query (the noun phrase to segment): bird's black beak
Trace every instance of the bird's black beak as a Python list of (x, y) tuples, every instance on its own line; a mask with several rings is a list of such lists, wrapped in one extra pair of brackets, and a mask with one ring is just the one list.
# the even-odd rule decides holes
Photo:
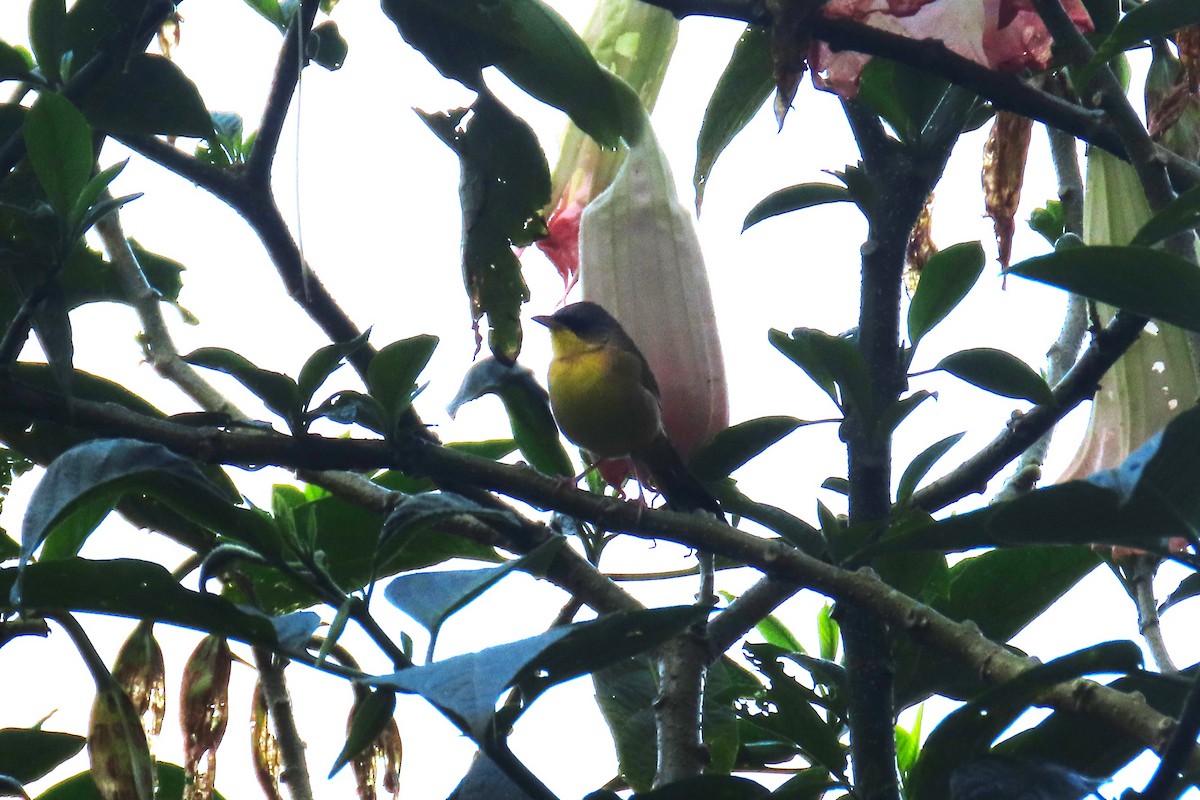
[(545, 315), (537, 315), (530, 318), (534, 321), (547, 327), (553, 327), (556, 321), (554, 320), (553, 316)]

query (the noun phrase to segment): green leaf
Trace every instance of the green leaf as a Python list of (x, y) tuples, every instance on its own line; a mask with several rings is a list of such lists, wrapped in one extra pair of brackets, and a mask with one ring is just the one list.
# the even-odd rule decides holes
[(340, 69), (344, 63), (348, 53), (348, 44), (339, 31), (336, 21), (328, 20), (315, 27), (312, 31), (308, 41), (309, 57), (315, 62), (332, 71)]
[(881, 58), (872, 58), (863, 71), (856, 99), (870, 107), (890, 125), (901, 141), (910, 144), (919, 144), (926, 126), (950, 86), (948, 82), (918, 69)]
[(59, 282), (54, 282), (45, 290), (40, 302), (35, 305), (32, 315), (32, 328), (45, 354), (59, 391), (68, 396), (72, 395), (74, 345), (71, 324), (63, 288)]
[(365, 345), (370, 335), (370, 328), (350, 341), (334, 343), (321, 348), (308, 357), (300, 371), (297, 381), (300, 405), (307, 410), (317, 390), (342, 363), (347, 357)]
[(1154, 318), (1191, 331), (1200, 331), (1200, 268), (1184, 259), (1161, 250), (1140, 247), (1088, 246), (1065, 249), (1024, 261), (1010, 268), (1009, 273), (1061, 288), (1133, 313)]
[[(35, 800), (109, 800), (96, 788), (91, 772), (87, 771), (68, 778), (53, 786), (38, 796)], [(185, 800), (185, 786), (190, 789), (193, 783), (192, 779), (186, 779), (184, 769), (179, 766), (162, 762), (157, 762), (156, 800)], [(212, 800), (225, 800), (222, 794), (214, 790)]]
[(468, 371), (455, 397), (446, 408), (452, 419), (463, 405), (487, 394), (496, 394), (501, 400), (507, 413), (514, 439), (525, 459), (538, 471), (554, 477), (570, 477), (575, 475), (570, 459), (562, 445), (560, 434), (550, 411), (548, 394), (528, 368), (518, 364), (508, 365), (492, 357), (486, 357), (475, 362)]
[(332, 779), (346, 764), (374, 742), (393, 718), (396, 704), (396, 692), (380, 689), (375, 689), (361, 696), (355, 705), (346, 742), (335, 760), (327, 779)]
[(764, 639), (768, 643), (786, 651), (804, 653), (805, 649), (788, 627), (774, 615), (768, 614), (755, 625), (755, 629)]
[(372, 397), (377, 400), (389, 416), (391, 429), (385, 433), (394, 433), (395, 426), (409, 407), (418, 390), (416, 380), (427, 365), (439, 342), (438, 337), (430, 335), (419, 335), (392, 343), (379, 350), (372, 359), (368, 368), (367, 383)]
[(1052, 392), (1046, 381), (1021, 360), (1006, 352), (990, 348), (975, 348), (954, 353), (942, 359), (933, 369), (945, 371), (985, 390), (1005, 397), (1028, 400), (1039, 405), (1052, 404), (1054, 400)]
[(844, 411), (844, 404), (851, 403), (867, 418), (873, 416), (870, 388), (870, 378), (864, 358), (855, 340), (846, 337), (834, 336), (812, 328), (796, 328), (788, 335), (773, 328), (768, 334), (769, 342), (798, 366)]
[(37, 82), (31, 72), (32, 62), (27, 51), (22, 48), (15, 47), (7, 42), (0, 41), (0, 81), (11, 80), (28, 81), (33, 83)]
[(238, 353), (225, 348), (205, 347), (194, 351), (182, 358), (190, 364), (216, 370), (232, 376), (261, 400), (267, 408), (284, 419), (293, 428), (301, 416), (302, 408), (299, 391), (295, 381), (286, 375), (260, 368)]
[(641, 132), (643, 113), (637, 97), (623, 82), (598, 65), (583, 41), (557, 13), (539, 0), (385, 0), (382, 6), (407, 42), (422, 52), (441, 73), (479, 91), (485, 90), (480, 71), (492, 64), (529, 95), (566, 112), (577, 126), (602, 145), (614, 148), (622, 137), (631, 142)]
[[(492, 548), (454, 536), (434, 526), (435, 518), (428, 518), (431, 524), (409, 525), (401, 531), (392, 530), (381, 540), (382, 517), (331, 495), (307, 502), (311, 512), (293, 508), (294, 513), (311, 513), (316, 532), (313, 550), (324, 554), (325, 567), (340, 587), (347, 592), (357, 591), (376, 579), (441, 563), (453, 558), (463, 558), (495, 563), (500, 559)], [(305, 584), (281, 576), (273, 569), (248, 565), (240, 568), (253, 578), (255, 596), (270, 613), (278, 614), (310, 606), (320, 601)]]
[(205, 139), (214, 135), (213, 122), (196, 85), (173, 61), (162, 56), (143, 53), (130, 58), (123, 69), (110, 70), (84, 98), (80, 107), (95, 127), (110, 133), (130, 135), (171, 135)]
[(0, 775), (7, 775), (22, 783), (31, 783), (43, 777), (60, 764), (80, 752), (86, 743), (86, 738), (77, 735), (33, 729), (0, 728)]
[(63, 53), (66, 28), (66, 13), (65, 0), (33, 0), (30, 5), (29, 24), (30, 43), (42, 73), (51, 81), (58, 81), (60, 77), (59, 71)]
[(86, 212), (96, 201), (100, 195), (126, 166), (128, 158), (103, 170), (90, 179), (76, 199), (74, 204), (67, 215), (68, 227), (75, 228), (83, 218)]
[(1200, 186), (1196, 186), (1181, 194), (1147, 221), (1130, 242), (1131, 246), (1150, 247), (1179, 233), (1192, 230), (1200, 223)]
[(652, 786), (656, 769), (656, 733), (653, 704), (658, 693), (654, 665), (647, 658), (631, 658), (596, 672), (592, 675), (597, 705), (611, 734), (616, 751), (619, 774), (635, 792), (648, 791)]
[(825, 605), (818, 613), (818, 619), (819, 653), (822, 660), (831, 662), (836, 660), (840, 638), (840, 627), (833, 617), (833, 606)]
[[(401, 575), (392, 580), (385, 589), (385, 596), (389, 602), (430, 631), (430, 660), (441, 627), (448, 618), (472, 602), (514, 570), (522, 570), (537, 575), (543, 574), (549, 563), (554, 559), (563, 540), (552, 539), (520, 558), (508, 561), (497, 567), (482, 569), (439, 571)], [(414, 499), (429, 497), (424, 495)]]
[(286, 13), (281, 6), (279, 0), (244, 0), (247, 4), (275, 26), (281, 34), (286, 32), (291, 15)]
[(771, 645), (746, 645), (746, 650), (755, 668), (770, 680), (770, 688), (764, 692), (763, 700), (774, 710), (754, 717), (756, 724), (796, 744), (806, 756), (835, 774), (844, 772), (847, 761), (847, 750), (839, 740), (840, 734), (836, 726), (822, 718), (812, 704), (819, 698), (816, 694), (786, 673), (780, 660), (785, 654)]
[(731, 57), (717, 83), (709, 100), (697, 139), (697, 154), (693, 177), (697, 212), (701, 207), (705, 188), (715, 163), (723, 151), (749, 122), (770, 96), (775, 87), (770, 48), (770, 33), (768, 29), (750, 25), (744, 31), (735, 46)]
[(1073, 78), (1075, 84), (1081, 91), (1085, 91), (1099, 68), (1120, 53), (1149, 39), (1166, 35), (1181, 28), (1200, 23), (1200, 7), (1191, 0), (1149, 0), (1143, 4), (1136, 6), (1121, 18), (1107, 38), (1096, 49), (1095, 55)]
[(1028, 221), (1029, 227), (1046, 239), (1049, 244), (1053, 246), (1065, 233), (1065, 217), (1061, 201), (1055, 200), (1049, 200), (1044, 208), (1037, 208), (1032, 212)]
[[(1046, 761), (1092, 775), (1111, 775), (1146, 749), (1144, 741), (1132, 735), (1077, 714), (1055, 711), (1037, 726), (1019, 733), (996, 746), (996, 752), (1008, 756)], [(1194, 681), (1195, 667), (1180, 675), (1167, 676), (1149, 672), (1141, 672), (1119, 678), (1107, 685), (1125, 695), (1143, 697), (1149, 707), (1173, 719), (1180, 714), (1186, 696)]]
[(24, 137), (31, 165), (53, 208), (65, 217), (88, 182), (93, 164), (92, 131), (84, 115), (64, 96), (44, 92), (25, 116)]
[(744, 219), (742, 231), (766, 219), (793, 211), (829, 203), (855, 201), (846, 187), (822, 183), (805, 183), (781, 189), (769, 195), (754, 206)]
[(928, 447), (911, 462), (905, 470), (899, 482), (897, 490), (897, 505), (906, 506), (909, 502), (918, 485), (935, 463), (959, 441), (966, 433), (962, 432), (948, 436)]
[(914, 348), (922, 337), (938, 324), (962, 301), (981, 275), (985, 264), (984, 252), (979, 242), (957, 244), (940, 251), (930, 259), (920, 273), (920, 279), (908, 310), (908, 333), (910, 342)]
[[(461, 167), (460, 191), (463, 225), (462, 270), (475, 325), (486, 315), (489, 327), (489, 349), (499, 360), (512, 363), (520, 353), (522, 336), (520, 321), (521, 306), (530, 296), (512, 247), (526, 245), (546, 234), (540, 211), (550, 201), (551, 179), (546, 158), (531, 127), (491, 96), (483, 92), (470, 109), (461, 109), (445, 114), (421, 114), (423, 120), (438, 137), (459, 156)], [(462, 122), (468, 111), (474, 112), (467, 123)]]
[(1193, 572), (1187, 575), (1159, 606), (1158, 610), (1160, 614), (1169, 608), (1184, 600), (1200, 595), (1200, 573)]
[(658, 646), (696, 621), (705, 612), (689, 606), (610, 614), (594, 621), (559, 627), (534, 637), (398, 672), (370, 681), (376, 685), (423, 696), (464, 733), (479, 743), (488, 741), (500, 693), (519, 682), (529, 691), (533, 692), (620, 661)]
[(790, 416), (768, 416), (742, 422), (720, 431), (704, 444), (690, 459), (689, 470), (702, 482), (715, 481), (724, 478), (800, 427), (811, 423)]
[[(22, 607), (34, 609), (58, 609), (160, 621), (253, 644), (278, 647), (279, 643), (270, 619), (261, 614), (245, 611), (222, 597), (186, 589), (160, 564), (130, 559), (95, 561), (73, 558), (56, 561), (30, 564), (23, 571)], [(10, 598), (18, 575), (18, 568), (0, 569), (0, 607), (9, 612), (16, 610)]]
[(31, 496), (22, 526), (22, 568), (27, 563), (34, 551), (58, 524), (81, 505), (102, 496), (113, 498), (133, 490), (163, 496), (182, 496), (199, 503), (227, 505), (230, 498), (198, 469), (194, 463), (177, 455), (163, 446), (126, 439), (111, 439), (87, 442), (67, 451), (52, 462)]
[(990, 690), (945, 718), (932, 732), (912, 773), (911, 787), (915, 797), (945, 797), (950, 795), (950, 776), (955, 768), (987, 753), (993, 741), (1050, 686), (1082, 675), (1100, 673), (1127, 673), (1137, 671), (1142, 663), (1141, 651), (1134, 643), (1126, 641), (1104, 643), (1060, 658), (1025, 671), (1015, 678)]

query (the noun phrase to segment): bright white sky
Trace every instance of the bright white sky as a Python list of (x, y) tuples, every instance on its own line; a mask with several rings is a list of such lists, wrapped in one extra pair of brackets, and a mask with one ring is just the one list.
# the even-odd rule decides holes
[[(351, 52), (341, 72), (306, 69), (298, 134), (295, 104), (276, 165), (276, 192), (293, 225), (298, 205), (306, 257), (334, 296), (378, 346), (422, 332), (442, 337), (417, 408), (447, 442), (507, 436), (498, 401), (488, 398), (467, 406), (453, 422), (443, 412), (471, 361), (474, 343), (459, 271), (458, 162), (410, 109), (441, 110), (469, 103), (472, 95), (439, 75), (402, 41), (374, 1), (346, 0), (334, 12)], [(858, 248), (866, 229), (854, 207), (842, 203), (775, 218), (740, 235), (742, 217), (763, 196), (786, 185), (817, 180), (857, 159), (836, 98), (804, 86), (781, 134), (766, 107), (717, 163), (698, 225), (711, 278), (729, 375), (732, 422), (775, 413), (821, 419), (833, 413), (827, 398), (766, 342), (767, 328), (815, 327), (838, 333), (857, 324)], [(115, 193), (146, 192), (122, 212), (127, 232), (147, 247), (187, 265), (182, 301), (201, 321), (189, 328), (167, 309), (180, 351), (211, 345), (233, 348), (261, 366), (295, 374), (305, 357), (326, 340), (289, 299), (256, 239), (233, 213), (199, 189), (135, 157), (115, 185)], [(239, 0), (183, 3), (183, 42), (174, 57), (199, 86), (211, 111), (239, 111), (253, 130), (269, 87), (279, 38), (274, 28)], [(952, 350), (981, 346), (1007, 348), (1039, 369), (1061, 321), (1065, 298), (1058, 292), (1013, 279), (1002, 293), (994, 259), (976, 289), (959, 310), (924, 340), (913, 369), (927, 369)], [(574, 681), (543, 698), (515, 729), (514, 750), (563, 798), (583, 796), (613, 776), (616, 764), (586, 681)], [(742, 26), (728, 21), (688, 20), (653, 119), (685, 203), (690, 203), (696, 136), (710, 91)], [(6, 694), (0, 726), (27, 727), (57, 708), (48, 728), (83, 733), (92, 684), (66, 639), (56, 633), (49, 641), (15, 641), (0, 651)], [(840, 498), (817, 487), (829, 475), (845, 475), (844, 454), (832, 425), (799, 430), (736, 476), (748, 494), (814, 520), (817, 498), (837, 508)], [(916, 378), (913, 388), (937, 389), (941, 399), (924, 404), (899, 431), (896, 474), (928, 444), (957, 431), (969, 431), (935, 476), (991, 440), (1021, 403), (994, 397), (945, 375)], [(1050, 616), (1021, 633), (1015, 643), (1045, 660), (1107, 639), (1136, 637), (1135, 611), (1106, 570), (1097, 570)], [(448, 623), (438, 647), (442, 657), (542, 632), (566, 598), (561, 591), (516, 575)], [(88, 307), (75, 313), (77, 366), (128, 384), (165, 410), (191, 410), (180, 394), (140, 362), (136, 317), (127, 309)], [(463, 774), (474, 748), (420, 699), (401, 696), (397, 716), (406, 749), (401, 788), (408, 797), (445, 797)], [(354, 790), (348, 770), (327, 783), (321, 779), (341, 745), (350, 692), (339, 682), (297, 666), (289, 672), (319, 798), (345, 797)], [(995, 258), (978, 179), (984, 131), (965, 136), (937, 193), (934, 236), (940, 246), (980, 239)], [(217, 786), (230, 797), (254, 790), (247, 757), (250, 669), (235, 666), (230, 728), (220, 754)], [(135, 554), (174, 564), (183, 556), (178, 548), (109, 520), (84, 548), (88, 558)], [(630, 542), (606, 555), (605, 567), (623, 572), (676, 568), (684, 562), (679, 548)], [(553, 164), (565, 118), (493, 78), (500, 95), (535, 127)], [(551, 313), (562, 295), (561, 281), (540, 254), (531, 248), (523, 260), (533, 297), (528, 313)], [(1042, 130), (1037, 130), (1019, 220), (1054, 194), (1054, 179)], [(805, 642), (815, 646), (815, 611), (824, 600), (805, 592), (779, 612)], [(1200, 660), (1200, 641), (1182, 634), (1188, 611), (1171, 611), (1163, 621), (1178, 664)], [(168, 658), (168, 688), (178, 686), (180, 669), (198, 634), (159, 627)], [(105, 658), (112, 659), (130, 624), (90, 617), (84, 621)], [(1069, 460), (1087, 417), (1077, 412), (1064, 427), (1046, 473), (1057, 476)], [(686, 603), (695, 590), (690, 582), (633, 586), (648, 603)], [(25, 3), (0, 4), (0, 39), (25, 41)], [(168, 726), (157, 746), (160, 758), (180, 761), (175, 688), (169, 688)], [(539, 328), (530, 326), (522, 361), (542, 375), (549, 346)], [(389, 631), (410, 633), (422, 653), (424, 633), (380, 600), (375, 608)], [(270, 485), (286, 474), (234, 475), (255, 503), (266, 504)], [(0, 523), (15, 534), (32, 479), (17, 483)], [(1019, 223), (1013, 260), (1045, 252), (1046, 243)], [(574, 25), (581, 26), (591, 11), (589, 4), (562, 4)], [(753, 576), (726, 574), (718, 587), (737, 594)], [(239, 386), (215, 379), (246, 410), (257, 406)], [(32, 788), (35, 792), (87, 765), (79, 759)], [(352, 372), (343, 369), (328, 388), (355, 388)], [(104, 166), (127, 156), (112, 145), (102, 155)], [(385, 671), (386, 663), (367, 654), (364, 668)], [(1158, 593), (1172, 589), (1180, 574), (1173, 571)]]

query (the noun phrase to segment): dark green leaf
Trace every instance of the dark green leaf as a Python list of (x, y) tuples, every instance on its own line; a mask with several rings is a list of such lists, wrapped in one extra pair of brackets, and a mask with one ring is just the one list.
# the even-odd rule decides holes
[(370, 328), (350, 341), (339, 342), (322, 347), (310, 356), (301, 368), (297, 382), (301, 407), (308, 408), (316, 391), (341, 364), (345, 358), (365, 345), (370, 335)]
[(31, 496), (22, 527), (22, 566), (26, 563), (34, 551), (58, 523), (82, 504), (101, 496), (115, 497), (132, 490), (169, 495), (185, 495), (194, 501), (215, 504), (228, 504), (229, 497), (202, 473), (194, 463), (177, 455), (163, 446), (124, 439), (90, 441), (65, 452), (52, 462)]
[(943, 370), (985, 390), (1006, 397), (1028, 400), (1036, 404), (1050, 404), (1054, 402), (1053, 395), (1046, 381), (1021, 360), (1006, 352), (990, 348), (977, 348), (957, 352), (945, 357), (935, 366), (934, 370)]
[(697, 155), (693, 178), (697, 211), (701, 206), (705, 187), (716, 161), (726, 147), (749, 122), (770, 96), (775, 87), (771, 57), (769, 29), (748, 25), (736, 44), (731, 57), (717, 83), (709, 100), (697, 140)]
[(92, 131), (86, 119), (69, 100), (59, 94), (43, 93), (27, 114), (24, 129), (24, 137), (30, 161), (37, 178), (55, 210), (61, 215), (66, 216), (87, 183), (93, 166)]
[(285, 33), (290, 17), (282, 8), (279, 0), (244, 0), (248, 5), (269, 21), (274, 24), (280, 33)]
[(492, 800), (534, 800), (533, 796), (524, 790), (514, 781), (514, 776), (507, 775), (496, 762), (481, 750), (475, 754), (466, 774), (449, 796), (455, 800), (466, 800), (470, 798), (476, 798)]
[(643, 114), (637, 97), (628, 86), (598, 65), (583, 41), (557, 13), (538, 0), (501, 0), (492, 3), (481, 0), (385, 0), (383, 7), (408, 42), (423, 53), (441, 73), (479, 91), (484, 88), (480, 71), (492, 64), (531, 96), (566, 112), (579, 127), (604, 146), (615, 147), (623, 136), (628, 142), (641, 131)]
[[(1051, 762), (1089, 775), (1110, 775), (1145, 750), (1144, 740), (1107, 725), (1099, 725), (1092, 719), (1076, 714), (1056, 711), (1035, 727), (1021, 732), (997, 745), (996, 752), (1022, 758), (1032, 758)], [(1127, 695), (1135, 694), (1144, 698), (1148, 706), (1169, 717), (1177, 717), (1195, 677), (1195, 666), (1182, 675), (1166, 676), (1154, 673), (1142, 672), (1119, 678), (1108, 685), (1113, 689)]]
[(961, 764), (952, 769), (949, 780), (949, 789), (952, 797), (983, 798), (989, 797), (1002, 798), (1020, 797), (1035, 798), (1085, 798), (1094, 796), (1098, 788), (1108, 781), (1108, 777), (1092, 777), (1073, 772), (1056, 764), (997, 756), (989, 756)]
[(64, 48), (64, 41), (66, 30), (66, 10), (64, 0), (33, 0), (30, 5), (29, 28), (30, 43), (41, 71), (49, 80), (56, 81), (60, 78), (59, 71)]
[(800, 427), (810, 423), (793, 417), (783, 416), (769, 416), (746, 421), (720, 431), (701, 447), (690, 459), (689, 468), (700, 481), (715, 481), (724, 478)]
[(1163, 602), (1158, 609), (1160, 614), (1177, 603), (1200, 594), (1200, 573), (1193, 572), (1186, 576)]
[(689, 778), (657, 788), (648, 792), (634, 794), (634, 800), (760, 800), (771, 796), (771, 792), (760, 784), (745, 778), (728, 775), (702, 775)]
[(380, 403), (387, 414), (393, 428), (410, 405), (417, 392), (416, 380), (426, 366), (439, 342), (438, 336), (419, 335), (389, 344), (380, 350), (372, 359), (368, 368), (367, 383), (372, 397)]
[(45, 354), (58, 388), (65, 395), (72, 396), (72, 387), (74, 348), (71, 324), (65, 295), (61, 284), (56, 282), (45, 290), (40, 302), (35, 305), (32, 316), (32, 327)]
[(1086, 90), (1096, 72), (1102, 65), (1122, 52), (1147, 40), (1165, 35), (1181, 28), (1200, 23), (1200, 7), (1192, 0), (1149, 0), (1143, 4), (1136, 6), (1121, 18), (1107, 38), (1098, 46), (1092, 60), (1073, 79), (1079, 90)]
[(758, 523), (777, 534), (794, 546), (811, 555), (818, 556), (824, 555), (826, 550), (825, 543), (819, 532), (805, 521), (776, 506), (755, 501), (739, 491), (732, 481), (726, 481), (716, 489), (720, 504), (726, 513), (737, 515)]
[(840, 409), (847, 403), (852, 403), (867, 419), (872, 416), (871, 404), (870, 377), (862, 354), (855, 340), (808, 328), (796, 328), (788, 335), (772, 328), (768, 337), (772, 345), (804, 370), (815, 383), (826, 392)]
[(43, 777), (53, 769), (82, 750), (86, 742), (86, 738), (72, 734), (31, 729), (0, 728), (0, 774), (7, 775), (22, 783), (31, 783)]
[(395, 692), (383, 689), (375, 689), (361, 695), (355, 705), (346, 742), (336, 758), (327, 779), (332, 779), (346, 764), (374, 742), (393, 718), (396, 704)]
[(462, 731), (478, 742), (487, 741), (499, 694), (523, 677), (539, 676), (538, 683), (544, 687), (596, 670), (657, 646), (697, 620), (697, 610), (691, 606), (609, 614), (596, 621), (555, 628), (535, 637), (395, 673), (372, 681), (377, 685), (420, 695), (435, 706)]
[(508, 415), (513, 436), (525, 459), (541, 473), (556, 477), (571, 477), (574, 473), (570, 460), (561, 443), (561, 437), (550, 411), (548, 395), (528, 368), (518, 364), (507, 365), (491, 356), (479, 360), (468, 370), (456, 395), (447, 408), (452, 418), (464, 404), (487, 394), (495, 394), (500, 398)]
[(897, 505), (903, 506), (907, 505), (920, 482), (936, 462), (958, 442), (966, 434), (964, 432), (948, 436), (928, 447), (911, 462), (905, 470), (899, 482), (897, 490)]
[(4, 41), (0, 41), (0, 81), (9, 80), (17, 80), (35, 82), (31, 70), (32, 64), (27, 52)]
[(1114, 28), (1120, 18), (1120, 0), (1082, 0), (1084, 6), (1093, 22), (1097, 34), (1107, 36)]
[(831, 184), (817, 183), (806, 183), (785, 188), (772, 193), (755, 205), (747, 215), (743, 223), (743, 232), (752, 226), (768, 218), (798, 210), (828, 203), (841, 202), (853, 202), (853, 198), (847, 188)]
[(372, 396), (353, 391), (343, 391), (337, 393), (307, 413), (306, 418), (310, 421), (323, 416), (337, 423), (348, 425), (356, 424), (380, 434), (386, 434), (389, 427), (387, 421), (388, 415), (382, 404)]
[(1011, 267), (1008, 272), (1069, 291), (1138, 314), (1151, 317), (1193, 331), (1200, 331), (1200, 267), (1165, 251), (1141, 247), (1088, 246), (1058, 250), (1053, 253), (1024, 261)]
[(196, 350), (185, 356), (184, 360), (196, 366), (217, 370), (232, 376), (263, 401), (267, 408), (281, 417), (291, 426), (300, 418), (301, 404), (299, 390), (295, 381), (286, 375), (260, 368), (239, 354), (225, 348), (207, 347)]
[(922, 337), (940, 322), (962, 301), (981, 275), (985, 262), (985, 256), (979, 242), (957, 244), (940, 251), (929, 260), (921, 271), (919, 281), (908, 311), (908, 335), (911, 344), (915, 347)]
[(117, 498), (102, 494), (82, 503), (58, 523), (43, 544), (39, 559), (45, 561), (76, 556), (87, 538), (108, 515), (112, 511)]
[(839, 740), (839, 730), (823, 718), (812, 705), (819, 697), (786, 673), (780, 660), (785, 654), (772, 646), (764, 644), (745, 646), (756, 669), (769, 679), (770, 687), (764, 692), (764, 700), (774, 710), (754, 717), (756, 724), (796, 744), (807, 757), (836, 774), (845, 772), (847, 752)]
[(635, 791), (648, 791), (652, 786), (656, 769), (656, 731), (653, 704), (658, 693), (654, 665), (646, 658), (632, 658), (595, 672), (592, 676), (597, 704), (612, 737), (616, 751), (619, 774)]
[[(279, 643), (268, 617), (245, 611), (219, 596), (184, 589), (163, 566), (154, 563), (129, 559), (95, 561), (73, 558), (58, 561), (30, 564), (24, 570), (22, 599), (24, 608), (78, 611), (160, 621), (254, 644), (277, 647)], [(0, 569), (0, 608), (10, 611), (16, 610), (9, 599), (17, 578), (18, 568)]]
[[(37, 796), (36, 800), (108, 800), (96, 787), (90, 772), (83, 772), (64, 780)], [(191, 787), (192, 779), (185, 779), (184, 769), (179, 766), (162, 762), (157, 762), (156, 800), (185, 800), (185, 786)], [(221, 792), (213, 791), (213, 800), (225, 800)]]
[[(552, 539), (520, 558), (508, 561), (498, 567), (468, 570), (439, 571), (401, 575), (391, 581), (384, 591), (387, 600), (427, 629), (431, 633), (430, 658), (441, 626), (451, 616), (479, 597), (512, 571), (520, 569), (539, 576), (553, 559), (564, 540)], [(415, 500), (430, 495), (419, 495)]]
[(1131, 246), (1150, 247), (1169, 238), (1178, 233), (1194, 229), (1200, 222), (1200, 185), (1181, 194), (1147, 221), (1130, 242)]
[[(128, 161), (127, 159), (110, 166), (91, 178), (79, 195), (67, 216), (69, 226), (73, 228), (83, 219), (86, 211), (94, 204), (101, 194), (124, 168)], [(92, 226), (88, 225), (84, 230)]]
[(936, 393), (923, 390), (918, 390), (910, 395), (901, 398), (887, 408), (880, 416), (878, 424), (881, 433), (889, 433), (893, 431), (922, 403), (928, 399), (937, 397)]
[(945, 718), (931, 734), (911, 775), (911, 786), (914, 796), (932, 798), (949, 796), (950, 775), (956, 768), (987, 753), (992, 743), (1049, 686), (1087, 674), (1136, 672), (1142, 664), (1141, 650), (1130, 641), (1104, 643), (1060, 658), (1025, 671), (1015, 678), (987, 692)]
[(804, 647), (786, 625), (774, 615), (768, 614), (755, 625), (755, 630), (761, 635), (767, 643), (789, 652), (805, 652)]
[(308, 44), (309, 56), (312, 60), (329, 70), (337, 70), (341, 68), (345, 61), (348, 51), (348, 44), (339, 31), (336, 22), (329, 20), (318, 25), (312, 30)]
[[(520, 309), (530, 296), (512, 247), (528, 244), (546, 233), (540, 210), (549, 202), (551, 186), (549, 166), (531, 127), (488, 94), (481, 94), (471, 109), (462, 109), (446, 114), (421, 114), (428, 127), (459, 156), (461, 165), (460, 194), (463, 225), (463, 276), (475, 325), (486, 315), (489, 327), (489, 349), (503, 362), (514, 362), (521, 348)], [(464, 126), (462, 120), (468, 110), (475, 112)]]
[(103, 200), (84, 210), (78, 221), (75, 232), (80, 236), (105, 217), (119, 209), (126, 204), (141, 197), (142, 193), (133, 194), (111, 199)]
[[(1029, 547), (993, 550), (959, 561), (949, 569), (945, 593), (929, 601), (937, 611), (957, 621), (971, 620), (987, 638), (999, 642), (1007, 642), (1100, 564), (1100, 558), (1089, 546), (1073, 547)], [(901, 708), (920, 701), (933, 691), (957, 697), (970, 696), (984, 686), (977, 675), (929, 649), (902, 642), (897, 655), (897, 702)]]
[(920, 142), (925, 127), (950, 86), (948, 82), (918, 69), (881, 58), (872, 58), (863, 71), (856, 100), (866, 104), (887, 122), (903, 142), (914, 144)]
[(801, 770), (783, 784), (772, 793), (772, 797), (778, 800), (821, 800), (830, 789), (841, 787), (848, 788), (845, 784), (830, 780), (827, 771), (819, 768), (809, 768)]
[(81, 105), (83, 111), (95, 127), (110, 133), (132, 135), (173, 135), (205, 139), (214, 135), (212, 119), (196, 86), (174, 62), (162, 56), (144, 53), (129, 59), (124, 69), (112, 70), (86, 96)]

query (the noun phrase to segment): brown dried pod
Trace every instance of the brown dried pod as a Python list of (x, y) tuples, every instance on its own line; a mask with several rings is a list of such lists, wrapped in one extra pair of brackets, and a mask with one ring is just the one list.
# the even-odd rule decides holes
[(128, 637), (118, 654), (112, 671), (113, 677), (128, 695), (144, 729), (153, 750), (153, 740), (160, 734), (165, 714), (165, 670), (162, 650), (153, 633), (153, 621), (142, 621)]
[(993, 220), (1001, 266), (1006, 269), (1010, 264), (1012, 241), (1015, 230), (1014, 220), (1020, 198), (1033, 121), (1008, 111), (1002, 111), (997, 114), (984, 149), (982, 173), (982, 181), (985, 197), (986, 215)]
[(1188, 85), (1192, 93), (1200, 92), (1200, 25), (1194, 25), (1183, 28), (1176, 32), (1175, 37), (1180, 61), (1188, 81)]
[(255, 686), (252, 702), (252, 733), (251, 737), (253, 765), (256, 777), (267, 800), (281, 800), (280, 783), (283, 767), (277, 743), (271, 729), (269, 708), (262, 690), (260, 681)]
[(213, 794), (216, 764), (216, 751), (222, 740), (228, 721), (228, 684), (233, 657), (225, 639), (210, 635), (205, 637), (193, 652), (185, 665), (181, 691), (181, 726), (184, 737), (185, 800), (210, 800)]
[(92, 707), (88, 736), (88, 752), (93, 780), (103, 800), (152, 800), (155, 792), (156, 772), (139, 716), (126, 693), (113, 681), (108, 686), (98, 691)]
[(915, 292), (922, 270), (929, 259), (939, 251), (932, 238), (932, 208), (935, 195), (931, 192), (911, 231), (907, 248), (904, 275), (906, 288), (910, 294)]

